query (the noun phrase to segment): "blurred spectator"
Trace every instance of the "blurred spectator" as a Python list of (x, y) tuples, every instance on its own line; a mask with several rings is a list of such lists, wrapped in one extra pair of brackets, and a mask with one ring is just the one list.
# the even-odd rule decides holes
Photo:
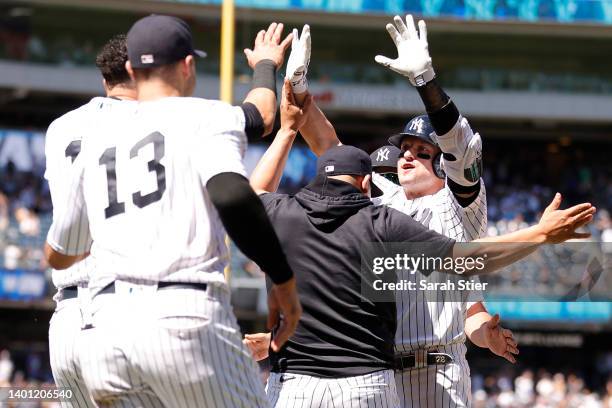
[(526, 370), (519, 376), (515, 379), (516, 401), (520, 404), (527, 404), (534, 399), (534, 376), (532, 370)]
[(29, 236), (36, 236), (40, 234), (40, 223), (38, 218), (34, 212), (25, 207), (20, 207), (15, 210), (15, 218), (19, 226), (19, 233)]
[[(507, 374), (499, 373), (487, 376), (483, 386), (478, 386), (479, 380), (474, 381), (473, 402), (475, 408), (494, 408), (498, 407), (521, 408), (611, 408), (612, 396), (612, 378), (599, 393), (585, 387), (583, 379), (572, 373), (566, 374), (559, 372), (552, 375), (545, 370), (539, 370), (536, 380), (532, 370), (525, 370), (514, 379), (514, 388)], [(481, 376), (475, 371), (472, 376), (476, 379)]]
[(0, 351), (0, 384), (10, 382), (13, 371), (13, 363), (10, 358), (10, 353), (7, 349)]
[(12, 269), (16, 269), (20, 266), (20, 262), (23, 255), (23, 251), (20, 247), (16, 245), (11, 244), (4, 247), (4, 268), (11, 270)]

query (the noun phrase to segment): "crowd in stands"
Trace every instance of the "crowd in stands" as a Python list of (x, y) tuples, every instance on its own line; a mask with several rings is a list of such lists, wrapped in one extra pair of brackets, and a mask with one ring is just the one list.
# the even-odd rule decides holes
[(608, 379), (607, 383), (599, 390), (590, 389), (581, 376), (568, 372), (558, 372), (552, 373), (544, 369), (535, 370), (527, 369), (515, 376), (501, 372), (486, 376), (473, 372), (473, 408), (612, 408), (612, 376)]
[(48, 190), (48, 186), (42, 175), (30, 171), (24, 172), (17, 170), (11, 161), (0, 172), (0, 266), (9, 269), (42, 269), (46, 268), (42, 252), (42, 246), (46, 232), (50, 224), (52, 206)]

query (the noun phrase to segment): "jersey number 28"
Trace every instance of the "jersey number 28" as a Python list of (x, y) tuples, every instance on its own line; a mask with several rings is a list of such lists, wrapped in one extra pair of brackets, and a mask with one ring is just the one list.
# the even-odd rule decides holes
[[(158, 132), (154, 132), (142, 139), (133, 146), (130, 151), (130, 159), (136, 157), (139, 153), (141, 149), (150, 144), (154, 144), (154, 159), (148, 162), (148, 168), (149, 172), (155, 172), (157, 181), (157, 189), (150, 193), (144, 195), (140, 192), (136, 192), (132, 194), (132, 201), (137, 207), (142, 208), (160, 200), (166, 189), (165, 167), (160, 162), (165, 153), (164, 136)], [(110, 147), (104, 151), (99, 160), (99, 164), (106, 167), (108, 198), (109, 205), (105, 209), (105, 217), (106, 219), (125, 212), (125, 202), (118, 202), (117, 193), (116, 152), (116, 147)]]

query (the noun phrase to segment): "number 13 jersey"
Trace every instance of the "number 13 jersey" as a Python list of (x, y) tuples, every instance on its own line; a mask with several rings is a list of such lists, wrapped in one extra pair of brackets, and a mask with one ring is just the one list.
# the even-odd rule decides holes
[(217, 174), (231, 172), (247, 175), (242, 160), (246, 149), (245, 118), (241, 109), (221, 102), (195, 98), (170, 97), (154, 101), (109, 104), (85, 127), (80, 154), (76, 159), (65, 196), (64, 214), (55, 213), (48, 241), (57, 251), (71, 255), (87, 252), (87, 247), (69, 241), (67, 231), (76, 228), (92, 237), (91, 254), (96, 260), (94, 270), (90, 272), (90, 288), (94, 294), (116, 278), (136, 283), (151, 284), (161, 281), (224, 283), (223, 270), (228, 261), (228, 253), (224, 242), (225, 230), (206, 192), (206, 182)]

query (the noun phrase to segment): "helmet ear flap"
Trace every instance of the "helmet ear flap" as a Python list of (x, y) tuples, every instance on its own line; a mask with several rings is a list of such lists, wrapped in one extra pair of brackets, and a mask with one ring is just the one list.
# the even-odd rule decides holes
[(437, 177), (441, 179), (445, 179), (446, 175), (441, 163), (442, 153), (443, 152), (439, 152), (439, 153), (435, 155), (432, 161), (432, 166), (434, 173)]

